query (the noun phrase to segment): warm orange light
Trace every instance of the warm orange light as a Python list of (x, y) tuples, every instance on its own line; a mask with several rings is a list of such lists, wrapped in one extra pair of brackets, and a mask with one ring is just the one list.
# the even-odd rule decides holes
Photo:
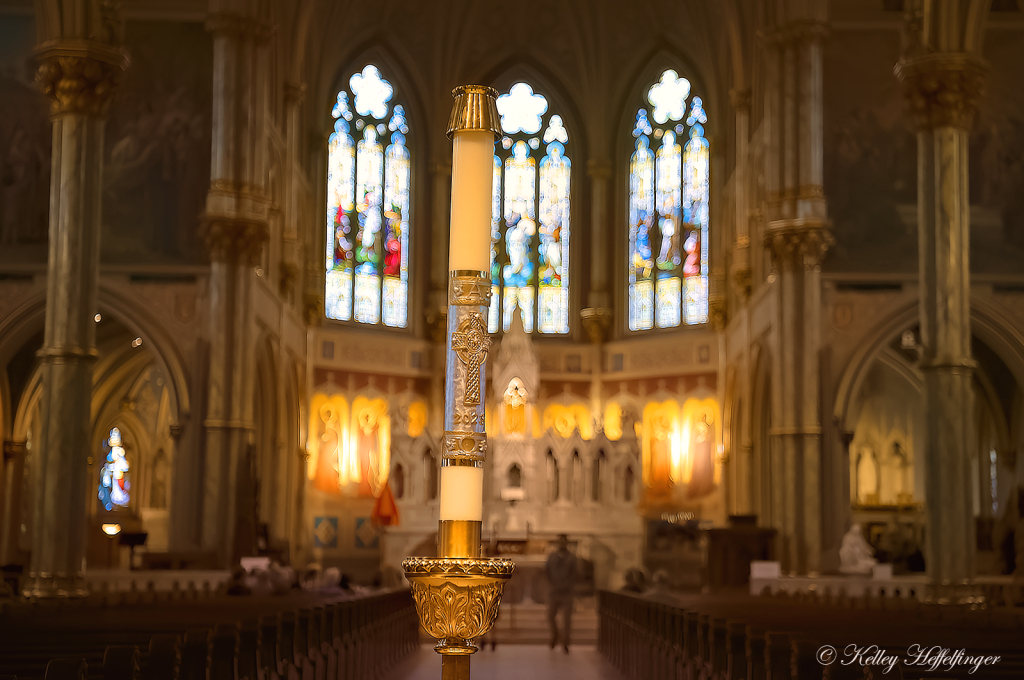
[(106, 523), (101, 525), (102, 531), (107, 535), (112, 537), (117, 535), (121, 532), (121, 528), (120, 524), (112, 523)]

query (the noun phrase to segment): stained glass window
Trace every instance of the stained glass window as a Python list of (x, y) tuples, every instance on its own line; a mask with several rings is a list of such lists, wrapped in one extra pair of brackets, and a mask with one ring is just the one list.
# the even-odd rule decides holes
[(349, 87), (340, 91), (332, 111), (334, 130), (328, 142), (326, 288), (325, 295), (326, 315), (332, 319), (405, 328), (408, 320), (408, 291), (410, 188), (411, 160), (405, 137), (410, 130), (402, 104), (392, 104), (394, 88), (374, 65), (368, 65), (349, 79)]
[(708, 317), (709, 144), (703, 133), (707, 118), (700, 96), (690, 97), (690, 82), (667, 69), (647, 93), (648, 107), (639, 108), (632, 133), (635, 143), (629, 166), (628, 237), (628, 268), (629, 328), (633, 331), (707, 323)]
[(518, 307), (525, 331), (557, 334), (569, 332), (569, 270), (571, 161), (565, 153), (570, 139), (561, 117), (549, 113), (548, 100), (525, 83), (517, 83), (497, 100), (504, 135), (493, 165), (492, 202), (492, 251), (491, 255), (492, 299), (489, 315), (489, 331), (508, 330)]
[(108, 438), (104, 444), (105, 459), (100, 471), (100, 482), (98, 488), (98, 497), (105, 510), (110, 511), (116, 507), (125, 507), (129, 505), (131, 488), (129, 472), (130, 466), (122, 440), (120, 430), (116, 426), (110, 430)]

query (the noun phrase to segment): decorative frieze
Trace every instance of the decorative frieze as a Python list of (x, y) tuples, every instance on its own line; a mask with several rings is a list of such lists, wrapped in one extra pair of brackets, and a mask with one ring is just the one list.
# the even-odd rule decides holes
[(464, 275), (460, 276), (454, 275), (449, 278), (449, 303), (454, 305), (467, 306), (488, 306), (490, 302), (492, 282), (480, 276)]
[[(464, 460), (483, 463), (487, 450), (487, 440), (486, 433), (464, 430), (445, 431), (443, 442), (443, 458), (450, 460)], [(477, 422), (466, 422), (463, 426), (477, 427)]]

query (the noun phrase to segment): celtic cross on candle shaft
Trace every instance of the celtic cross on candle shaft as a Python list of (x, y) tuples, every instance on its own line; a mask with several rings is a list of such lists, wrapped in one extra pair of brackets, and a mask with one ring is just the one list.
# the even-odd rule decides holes
[(468, 406), (475, 406), (481, 403), (480, 367), (486, 357), (490, 340), (485, 323), (481, 314), (476, 313), (471, 315), (462, 321), (458, 328), (452, 335), (451, 343), (452, 349), (467, 369), (467, 376), (465, 392), (463, 403)]

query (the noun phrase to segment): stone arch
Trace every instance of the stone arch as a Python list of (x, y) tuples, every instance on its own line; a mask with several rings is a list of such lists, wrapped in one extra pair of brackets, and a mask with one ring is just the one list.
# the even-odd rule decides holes
[[(844, 367), (836, 391), (833, 413), (833, 422), (843, 431), (850, 431), (853, 403), (867, 372), (883, 347), (900, 332), (918, 321), (918, 303), (916, 299), (905, 303), (884, 316), (863, 334), (857, 344), (858, 348)], [(971, 332), (995, 352), (1011, 372), (1019, 388), (1024, 385), (1024, 334), (1004, 321), (1005, 316), (996, 305), (978, 296), (972, 295), (970, 303), (971, 315)]]

